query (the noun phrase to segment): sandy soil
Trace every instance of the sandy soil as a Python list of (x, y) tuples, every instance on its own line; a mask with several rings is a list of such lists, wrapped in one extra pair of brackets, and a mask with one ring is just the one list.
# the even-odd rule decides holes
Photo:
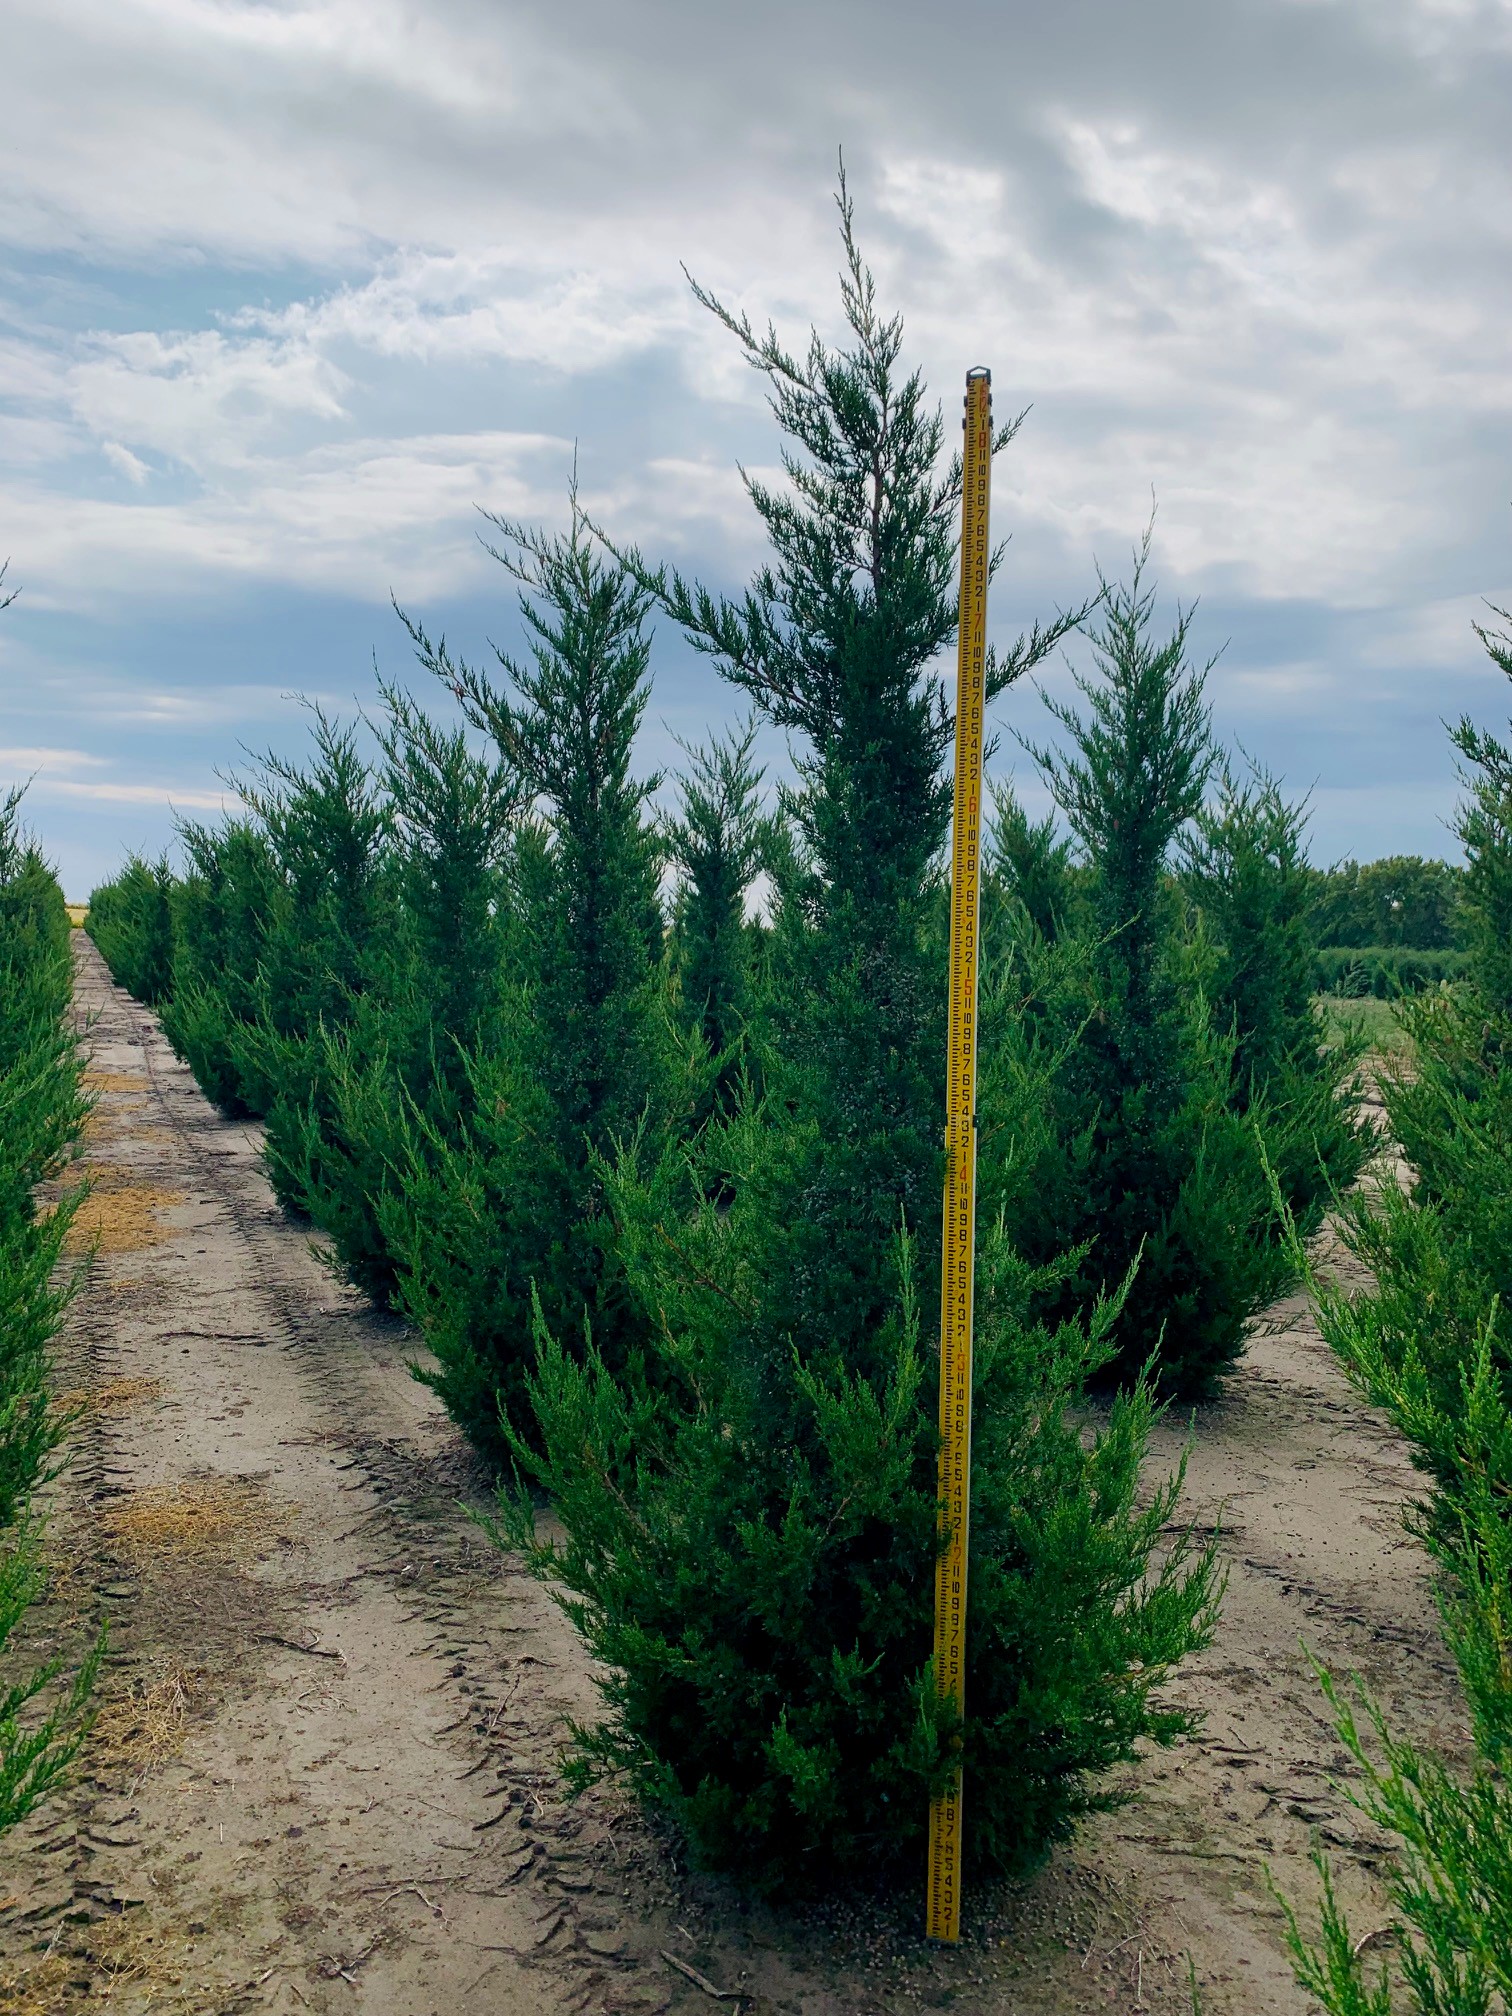
[[(1303, 2010), (1284, 1960), (1265, 1868), (1291, 1895), (1311, 1899), (1310, 1836), (1330, 1845), (1362, 1931), (1382, 1923), (1373, 1871), (1385, 1851), (1331, 1781), (1347, 1772), (1302, 1649), (1365, 1677), (1400, 1726), (1456, 1755), (1467, 1738), (1421, 1555), (1401, 1531), (1414, 1477), (1390, 1431), (1352, 1398), (1298, 1301), (1274, 1309), (1225, 1399), (1196, 1418), (1187, 1512), (1223, 1528), (1230, 1578), (1218, 1643), (1182, 1673), (1178, 1690), (1208, 1711), (1204, 1735), (1132, 1772), (1141, 1798), (1092, 1825), (1025, 1890), (976, 1896), (959, 1950), (929, 1949), (918, 1936), (918, 1899), (795, 1900), (779, 1915), (682, 1871), (674, 1851), (609, 1791), (566, 1802), (554, 1765), (564, 1717), (592, 1711), (591, 1673), (572, 1632), (538, 1588), (488, 1544), (460, 1507), (485, 1495), (464, 1445), (405, 1365), (410, 1339), (334, 1283), (272, 1200), (251, 1131), (213, 1113), (147, 1013), (114, 987), (83, 936), (75, 942), (99, 1106), (85, 1147), (96, 1185), (87, 1220), (99, 1244), (59, 1353), (82, 1411), (53, 1518), (54, 1584), (35, 1642), (75, 1652), (107, 1617), (111, 1646), (100, 1719), (72, 1789), (0, 1850), (0, 2011), (316, 2011), (382, 2016), (714, 2010), (817, 2016), (948, 2007), (963, 2012), (1188, 2011), (1188, 1954), (1209, 2016)], [(1171, 1423), (1157, 1457), (1174, 1461), (1186, 1426)]]

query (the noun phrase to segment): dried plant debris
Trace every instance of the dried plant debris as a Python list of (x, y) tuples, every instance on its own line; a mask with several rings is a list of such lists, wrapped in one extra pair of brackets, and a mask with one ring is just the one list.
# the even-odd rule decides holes
[(56, 1404), (59, 1410), (67, 1415), (80, 1414), (113, 1415), (123, 1413), (162, 1398), (167, 1390), (162, 1380), (144, 1376), (132, 1377), (125, 1376), (89, 1386), (73, 1388), (58, 1395)]
[(127, 1553), (141, 1557), (162, 1553), (208, 1561), (246, 1561), (263, 1558), (291, 1541), (290, 1522), (298, 1507), (273, 1501), (261, 1478), (201, 1475), (172, 1485), (143, 1488), (115, 1500), (101, 1515), (101, 1531)]
[(141, 1906), (123, 1908), (92, 1923), (65, 1922), (40, 1954), (0, 1977), (0, 2016), (73, 2016), (73, 2012), (101, 2012), (119, 2008), (157, 2012), (202, 2012), (223, 2007), (232, 1984), (202, 1969), (196, 1958), (194, 1929), (161, 1921)]
[(94, 1723), (85, 1755), (85, 1766), (95, 1778), (125, 1772), (138, 1779), (176, 1754), (183, 1741), (191, 1711), (204, 1705), (206, 1676), (202, 1669), (176, 1667), (144, 1682), (133, 1682), (104, 1701)]
[(184, 1192), (123, 1181), (115, 1171), (96, 1165), (87, 1170), (91, 1188), (77, 1210), (68, 1240), (73, 1251), (86, 1251), (91, 1247), (103, 1254), (137, 1252), (173, 1238), (175, 1229), (164, 1224), (159, 1214), (186, 1203)]

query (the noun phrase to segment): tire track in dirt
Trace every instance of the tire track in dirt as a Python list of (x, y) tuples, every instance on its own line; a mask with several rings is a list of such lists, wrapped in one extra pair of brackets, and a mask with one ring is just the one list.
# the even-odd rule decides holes
[[(469, 1523), (458, 1502), (484, 1503), (486, 1480), (435, 1402), (405, 1368), (412, 1339), (335, 1282), (270, 1196), (253, 1130), (215, 1115), (147, 1012), (112, 985), (87, 940), (78, 956), (100, 1108), (87, 1153), (99, 1172), (102, 1245), (62, 1343), (68, 1381), (89, 1396), (53, 1521), (61, 1572), (37, 1642), (77, 1651), (103, 1612), (113, 1625), (105, 1710), (75, 1790), (6, 1844), (0, 1918), (0, 2016), (46, 2011), (350, 2011), (369, 2016), (576, 2011), (713, 2013), (707, 1987), (740, 1991), (740, 2016), (861, 2016), (947, 2006), (969, 2016), (1189, 2009), (1184, 1955), (1192, 1954), (1209, 2016), (1299, 2011), (1261, 1864), (1303, 1901), (1315, 1888), (1305, 1857), (1314, 1828), (1337, 1850), (1345, 1895), (1376, 1925), (1378, 1842), (1329, 1782), (1347, 1773), (1299, 1638), (1336, 1670), (1360, 1669), (1402, 1728), (1453, 1752), (1466, 1735), (1421, 1556), (1399, 1527), (1414, 1480), (1402, 1448), (1348, 1390), (1299, 1301), (1269, 1312), (1225, 1398), (1198, 1414), (1184, 1516), (1221, 1529), (1231, 1577), (1217, 1644), (1182, 1671), (1173, 1692), (1208, 1711), (1202, 1736), (1126, 1775), (1138, 1802), (1094, 1821), (1025, 1888), (982, 1891), (957, 1952), (923, 1945), (914, 1900), (853, 1894), (772, 1909), (684, 1871), (675, 1852), (610, 1788), (566, 1802), (555, 1765), (565, 1718), (594, 1712), (592, 1676), (580, 1645), (543, 1592)], [(1156, 1464), (1175, 1461), (1187, 1429), (1174, 1419), (1159, 1430)]]

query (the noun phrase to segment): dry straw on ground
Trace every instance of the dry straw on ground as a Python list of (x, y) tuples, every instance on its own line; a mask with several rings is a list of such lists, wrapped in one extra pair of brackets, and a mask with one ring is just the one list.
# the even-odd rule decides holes
[(70, 1248), (80, 1252), (93, 1247), (101, 1253), (113, 1254), (140, 1251), (174, 1237), (174, 1228), (164, 1225), (157, 1214), (186, 1202), (183, 1192), (124, 1182), (110, 1172), (97, 1167), (88, 1170), (92, 1188), (77, 1210), (69, 1237)]
[(113, 1415), (128, 1412), (133, 1408), (161, 1398), (166, 1390), (163, 1381), (150, 1377), (122, 1377), (92, 1386), (73, 1388), (58, 1395), (56, 1403), (59, 1410), (67, 1415), (80, 1414)]
[(151, 1487), (128, 1494), (113, 1503), (101, 1516), (102, 1532), (126, 1552), (137, 1556), (166, 1553), (208, 1561), (245, 1561), (267, 1555), (291, 1538), (287, 1527), (295, 1506), (274, 1504), (260, 1479), (202, 1475), (171, 1486)]
[(201, 2012), (222, 2007), (229, 1988), (227, 1982), (196, 1977), (187, 1929), (164, 1924), (139, 1906), (123, 1915), (84, 1925), (63, 1925), (54, 1945), (29, 1963), (0, 1978), (0, 2016), (74, 2016), (126, 2007), (141, 2012)]
[(149, 1681), (129, 1684), (123, 1691), (109, 1695), (98, 1710), (83, 1761), (91, 1775), (98, 1777), (127, 1772), (137, 1779), (175, 1755), (183, 1742), (190, 1710), (202, 1701), (206, 1675), (198, 1668), (176, 1667)]

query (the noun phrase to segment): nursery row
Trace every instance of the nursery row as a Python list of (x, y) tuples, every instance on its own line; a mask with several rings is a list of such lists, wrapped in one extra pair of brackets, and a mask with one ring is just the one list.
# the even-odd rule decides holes
[(84, 1118), (79, 1060), (68, 1018), (71, 984), (68, 919), (61, 890), (37, 852), (26, 843), (18, 823), (20, 793), (0, 798), (0, 1655), (11, 1653), (0, 1673), (0, 1834), (20, 1820), (55, 1782), (77, 1749), (96, 1662), (92, 1660), (67, 1684), (50, 1665), (15, 1673), (17, 1627), (44, 1585), (39, 1522), (32, 1508), (33, 1493), (47, 1477), (67, 1424), (50, 1402), (49, 1348), (68, 1296), (59, 1264), (77, 1193), (51, 1209), (39, 1209), (35, 1189), (58, 1172)]
[[(159, 1009), (170, 1038), (223, 1109), (261, 1116), (278, 1194), (320, 1229), (345, 1275), (409, 1316), (427, 1346), (421, 1373), (504, 1476), (497, 1531), (548, 1577), (606, 1673), (604, 1720), (578, 1737), (577, 1771), (623, 1768), (704, 1857), (765, 1882), (915, 1853), (930, 1798), (963, 1744), (975, 1862), (1022, 1867), (1106, 1796), (1107, 1768), (1188, 1725), (1157, 1691), (1174, 1663), (1214, 1628), (1215, 1557), (1168, 1531), (1180, 1481), (1138, 1489), (1158, 1397), (1210, 1393), (1241, 1353), (1247, 1321), (1295, 1275), (1287, 1217), (1306, 1230), (1364, 1157), (1348, 1048), (1320, 1048), (1312, 1004), (1311, 884), (1298, 813), (1270, 778), (1234, 772), (1215, 742), (1183, 615), (1161, 635), (1144, 564), (992, 661), (994, 697), (1083, 627), (1090, 659), (1058, 749), (1031, 750), (1065, 823), (1030, 821), (1006, 788), (998, 793), (988, 856), (978, 1104), (981, 1217), (968, 1719), (956, 1728), (930, 1680), (930, 1596), (936, 1540), (935, 1407), (951, 714), (934, 669), (953, 637), (959, 469), (851, 241), (846, 213), (848, 350), (792, 354), (710, 301), (768, 383), (793, 488), (747, 486), (773, 550), (744, 597), (729, 601), (600, 537), (576, 504), (558, 536), (496, 520), (493, 552), (517, 586), (526, 652), (483, 671), (405, 618), (439, 707), (388, 687), (372, 742), (317, 715), (308, 763), (265, 760), (243, 783), (241, 817), (182, 830), (182, 869), (136, 863), (93, 898), (89, 925), (117, 977)], [(752, 725), (691, 754), (669, 817), (633, 764), (659, 611), (750, 704)], [(787, 733), (795, 774), (770, 803), (751, 753), (760, 722)], [(1113, 1395), (1094, 1435), (1083, 1402), (1094, 1385)]]
[(1425, 950), (1409, 947), (1368, 945), (1355, 947), (1321, 946), (1314, 957), (1314, 983), (1318, 992), (1350, 999), (1368, 997), (1389, 1000), (1460, 981), (1471, 968), (1471, 954), (1459, 949)]
[[(1471, 788), (1457, 824), (1467, 859), (1460, 902), (1470, 961), (1466, 983), (1404, 1004), (1412, 1060), (1387, 1069), (1381, 1081), (1390, 1128), (1414, 1172), (1411, 1182), (1360, 1190), (1345, 1201), (1340, 1224), (1347, 1244), (1375, 1275), (1373, 1292), (1352, 1299), (1336, 1286), (1312, 1282), (1322, 1330), (1363, 1394), (1388, 1412), (1412, 1448), (1428, 1491), (1412, 1522), (1440, 1572), (1440, 1604), (1446, 1638), (1461, 1673), (1480, 1762), (1464, 1783), (1391, 1729), (1369, 1699), (1351, 1701), (1327, 1681), (1342, 1737), (1361, 1770), (1363, 1810), (1403, 1841), (1401, 1856), (1388, 1873), (1397, 1909), (1395, 1962), (1370, 1959), (1334, 1902), (1326, 1861), (1322, 1944), (1312, 1947), (1292, 1923), (1292, 1944), (1299, 1977), (1334, 2016), (1388, 2016), (1395, 2005), (1430, 2016), (1480, 2016), (1512, 1999), (1512, 1354), (1506, 1311), (1512, 1292), (1512, 747), (1464, 721), (1452, 732)], [(1481, 632), (1494, 661), (1512, 677), (1512, 635)], [(1394, 2002), (1393, 1973), (1408, 1999)]]

